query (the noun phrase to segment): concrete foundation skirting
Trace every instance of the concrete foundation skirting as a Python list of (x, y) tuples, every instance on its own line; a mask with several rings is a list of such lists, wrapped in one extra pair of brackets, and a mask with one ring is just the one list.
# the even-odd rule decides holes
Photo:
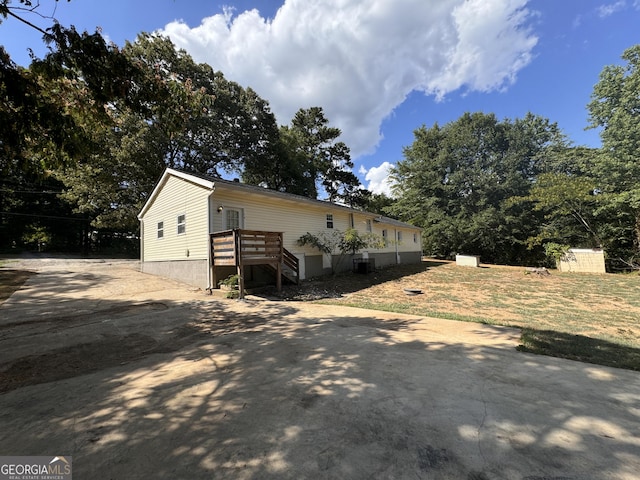
[[(161, 276), (196, 286), (203, 289), (208, 288), (208, 280), (207, 259), (198, 259), (194, 260), (152, 261), (141, 262), (141, 272)], [(308, 255), (304, 258), (306, 278), (310, 278), (331, 273), (331, 269), (323, 268), (321, 255)], [(368, 258), (374, 259), (376, 268), (386, 267), (397, 263), (395, 253), (376, 253), (370, 252)], [(338, 273), (351, 270), (353, 258), (361, 258), (363, 254), (358, 254), (354, 257), (347, 255), (338, 264), (338, 257), (334, 257)], [(421, 263), (421, 252), (401, 252), (399, 255), (401, 264)], [(233, 273), (235, 269), (231, 268), (218, 272), (218, 281)]]
[(208, 280), (207, 259), (196, 260), (166, 261), (153, 261), (141, 262), (141, 272), (161, 276), (196, 286), (204, 289), (208, 287)]
[(421, 263), (422, 259), (422, 252), (418, 251), (419, 252), (401, 252), (400, 255), (400, 263), (403, 264), (412, 264)]
[(471, 255), (456, 255), (456, 265), (462, 266), (475, 267), (479, 267), (480, 263), (480, 257)]
[[(331, 268), (323, 268), (322, 261), (322, 255), (305, 255), (305, 266), (306, 278), (311, 278), (323, 275), (327, 275), (331, 274)], [(395, 252), (387, 252), (383, 253), (373, 252), (369, 252), (365, 258), (373, 259), (376, 268), (381, 268), (397, 264)], [(353, 267), (353, 260), (359, 258), (364, 258), (363, 253), (359, 253), (354, 256), (348, 255), (343, 256), (341, 260), (339, 256), (334, 256), (332, 260), (337, 273), (350, 271)], [(409, 264), (420, 263), (422, 258), (421, 252), (399, 252), (400, 264)]]

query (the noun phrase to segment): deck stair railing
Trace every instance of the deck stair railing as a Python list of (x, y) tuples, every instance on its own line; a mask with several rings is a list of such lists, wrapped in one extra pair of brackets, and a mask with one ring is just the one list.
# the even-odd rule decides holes
[(297, 257), (283, 247), (283, 233), (275, 232), (234, 229), (225, 231), (215, 232), (210, 235), (211, 257), (213, 277), (213, 284), (217, 284), (216, 267), (229, 266), (236, 266), (239, 279), (239, 298), (244, 298), (244, 267), (254, 265), (267, 265), (276, 270), (276, 283), (278, 291), (281, 291), (283, 275), (288, 272), (287, 277), (293, 276), (296, 282), (299, 282), (299, 263)]

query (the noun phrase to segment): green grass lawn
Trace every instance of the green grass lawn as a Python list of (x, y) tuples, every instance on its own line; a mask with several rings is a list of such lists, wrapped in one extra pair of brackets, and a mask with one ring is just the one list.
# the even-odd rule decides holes
[[(346, 297), (327, 300), (323, 302), (426, 316), (517, 327), (522, 329), (520, 350), (640, 371), (640, 277), (637, 273), (598, 275), (552, 272), (549, 276), (526, 274), (524, 267), (484, 266), (480, 268), (458, 267), (454, 263), (433, 261), (417, 266), (403, 266), (393, 267), (370, 278), (368, 285), (351, 286)], [(420, 288), (424, 294), (411, 297), (403, 294), (403, 288)], [(348, 282), (352, 283), (359, 276), (350, 276)]]

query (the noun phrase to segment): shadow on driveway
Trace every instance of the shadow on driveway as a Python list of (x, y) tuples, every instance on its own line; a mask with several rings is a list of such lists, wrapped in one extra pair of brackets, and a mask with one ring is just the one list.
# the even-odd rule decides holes
[[(71, 454), (77, 478), (190, 478), (194, 479), (309, 478), (538, 479), (632, 479), (640, 469), (640, 378), (638, 373), (516, 352), (517, 336), (512, 329), (330, 306), (251, 299), (244, 302), (208, 297), (167, 280), (162, 291), (148, 285), (158, 279), (134, 272), (128, 280), (128, 296), (117, 273), (106, 269), (87, 279), (87, 289), (79, 288), (77, 272), (38, 275), (1, 307), (0, 370), (8, 383), (22, 371), (25, 378), (0, 395), (1, 451), (19, 455)], [(27, 307), (32, 291), (49, 298)], [(69, 280), (73, 295), (60, 286)]]

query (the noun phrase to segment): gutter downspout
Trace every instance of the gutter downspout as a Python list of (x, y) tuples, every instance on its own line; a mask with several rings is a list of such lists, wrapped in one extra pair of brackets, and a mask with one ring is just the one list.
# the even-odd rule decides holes
[(211, 244), (211, 233), (213, 220), (211, 214), (212, 209), (211, 206), (212, 204), (211, 200), (213, 196), (215, 189), (215, 184), (212, 188), (210, 193), (207, 198), (207, 240), (206, 238), (207, 246), (207, 281), (208, 285), (206, 291), (212, 293), (213, 288), (212, 283), (212, 271)]
[(144, 221), (141, 217), (141, 219), (139, 219), (140, 223), (140, 260), (139, 271), (143, 272), (144, 256)]
[(398, 241), (398, 232), (397, 228), (394, 228), (395, 252), (396, 260), (396, 264), (400, 264)]

